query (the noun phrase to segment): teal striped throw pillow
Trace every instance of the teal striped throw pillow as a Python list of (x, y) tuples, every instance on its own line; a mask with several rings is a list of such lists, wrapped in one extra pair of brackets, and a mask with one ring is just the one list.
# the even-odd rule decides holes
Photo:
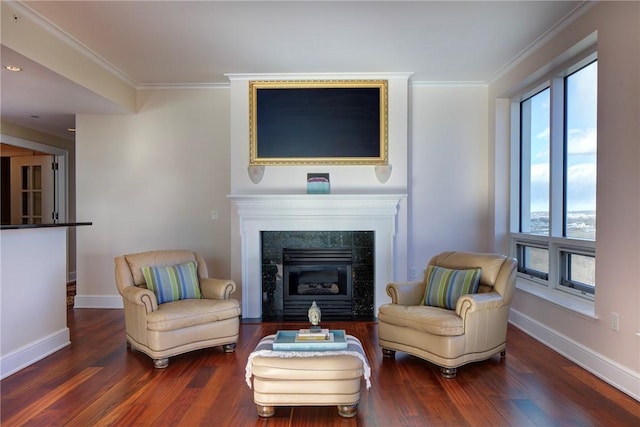
[(455, 309), (458, 298), (462, 295), (477, 293), (481, 272), (481, 268), (460, 270), (450, 269), (429, 265), (426, 272), (427, 284), (425, 294), (422, 301), (422, 305), (434, 306), (449, 309)]
[(197, 266), (195, 260), (184, 264), (169, 266), (147, 266), (142, 268), (142, 270), (147, 286), (157, 296), (158, 304), (185, 299), (197, 299), (202, 298), (197, 273)]

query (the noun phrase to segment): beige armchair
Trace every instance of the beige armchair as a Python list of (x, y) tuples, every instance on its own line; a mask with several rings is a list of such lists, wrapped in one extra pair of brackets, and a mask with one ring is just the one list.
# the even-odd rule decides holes
[[(229, 298), (236, 288), (234, 281), (208, 278), (207, 264), (199, 254), (186, 250), (163, 250), (124, 255), (115, 258), (115, 270), (116, 284), (124, 305), (127, 345), (146, 354), (152, 358), (156, 368), (164, 368), (168, 366), (168, 357), (198, 349), (222, 345), (225, 352), (234, 352), (239, 334), (239, 317), (241, 313), (239, 301)], [(196, 263), (192, 283), (195, 288), (199, 285), (201, 298), (180, 299), (159, 304), (156, 295), (152, 290), (148, 289), (143, 272), (144, 267), (163, 267), (183, 265), (192, 261)]]
[(432, 258), (428, 264), (449, 269), (481, 269), (477, 293), (463, 295), (458, 298), (454, 309), (420, 305), (425, 295), (427, 274), (422, 281), (388, 284), (386, 290), (393, 302), (381, 306), (379, 310), (379, 341), (384, 357), (394, 358), (397, 351), (408, 353), (440, 366), (442, 377), (451, 378), (456, 376), (457, 368), (468, 363), (487, 359), (498, 353), (504, 358), (506, 351), (506, 335), (509, 312), (515, 286), (516, 260), (502, 255), (458, 252), (444, 252)]

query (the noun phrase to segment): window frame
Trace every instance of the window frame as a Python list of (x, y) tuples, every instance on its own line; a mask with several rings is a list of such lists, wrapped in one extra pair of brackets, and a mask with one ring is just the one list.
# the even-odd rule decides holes
[[(571, 266), (567, 265), (572, 254), (596, 258), (596, 237), (592, 240), (567, 237), (565, 231), (566, 225), (565, 214), (566, 164), (565, 151), (567, 147), (565, 114), (566, 102), (565, 78), (598, 60), (595, 42), (591, 47), (565, 61), (512, 98), (510, 102), (510, 145), (511, 149), (510, 198), (510, 253), (519, 261), (516, 275), (518, 288), (554, 303), (590, 317), (595, 317), (594, 309), (596, 292), (591, 293), (578, 281), (573, 288), (562, 282)], [(550, 152), (549, 165), (549, 235), (544, 235), (521, 232), (523, 203), (521, 197), (529, 192), (531, 175), (521, 175), (524, 168), (521, 163), (523, 150), (521, 130), (522, 102), (545, 90), (550, 88), (549, 148)], [(521, 252), (526, 247), (546, 249), (549, 257), (547, 278), (542, 274), (534, 274), (525, 267), (526, 260), (521, 260)]]
[(587, 249), (559, 245), (558, 249), (560, 262), (559, 269), (559, 286), (561, 290), (587, 298), (594, 299), (595, 295), (595, 287), (583, 282), (566, 278), (570, 275), (571, 267), (570, 259), (572, 255), (575, 255), (595, 258), (595, 253)]
[(546, 250), (549, 255), (549, 249), (546, 244), (527, 239), (517, 239), (515, 242), (516, 251), (515, 256), (518, 261), (517, 274), (530, 280), (543, 283), (549, 280), (549, 272), (540, 271), (529, 267), (524, 253), (527, 248), (540, 249)]

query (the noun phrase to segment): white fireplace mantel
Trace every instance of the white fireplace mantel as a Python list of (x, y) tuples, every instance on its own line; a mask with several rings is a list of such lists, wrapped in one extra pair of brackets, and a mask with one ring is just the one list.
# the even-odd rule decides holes
[(404, 194), (268, 194), (264, 195), (232, 195), (228, 196), (236, 203), (241, 238), (242, 302), (242, 314), (244, 318), (261, 318), (262, 311), (261, 231), (373, 231), (375, 240), (374, 315), (377, 315), (379, 306), (390, 301), (385, 290), (386, 284), (392, 281), (394, 276), (394, 251), (397, 215), (400, 203), (407, 196)]

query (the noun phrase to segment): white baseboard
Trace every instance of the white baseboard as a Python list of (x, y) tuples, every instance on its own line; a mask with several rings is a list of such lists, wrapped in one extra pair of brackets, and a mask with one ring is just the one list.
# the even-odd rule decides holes
[(20, 348), (0, 358), (0, 379), (3, 379), (63, 348), (70, 344), (70, 330), (66, 327), (45, 337)]
[(122, 297), (118, 295), (76, 295), (74, 299), (74, 308), (93, 308), (116, 309), (122, 309), (123, 307)]
[(640, 374), (629, 369), (562, 334), (512, 308), (510, 314), (509, 320), (511, 324), (593, 374), (604, 381), (640, 402)]

